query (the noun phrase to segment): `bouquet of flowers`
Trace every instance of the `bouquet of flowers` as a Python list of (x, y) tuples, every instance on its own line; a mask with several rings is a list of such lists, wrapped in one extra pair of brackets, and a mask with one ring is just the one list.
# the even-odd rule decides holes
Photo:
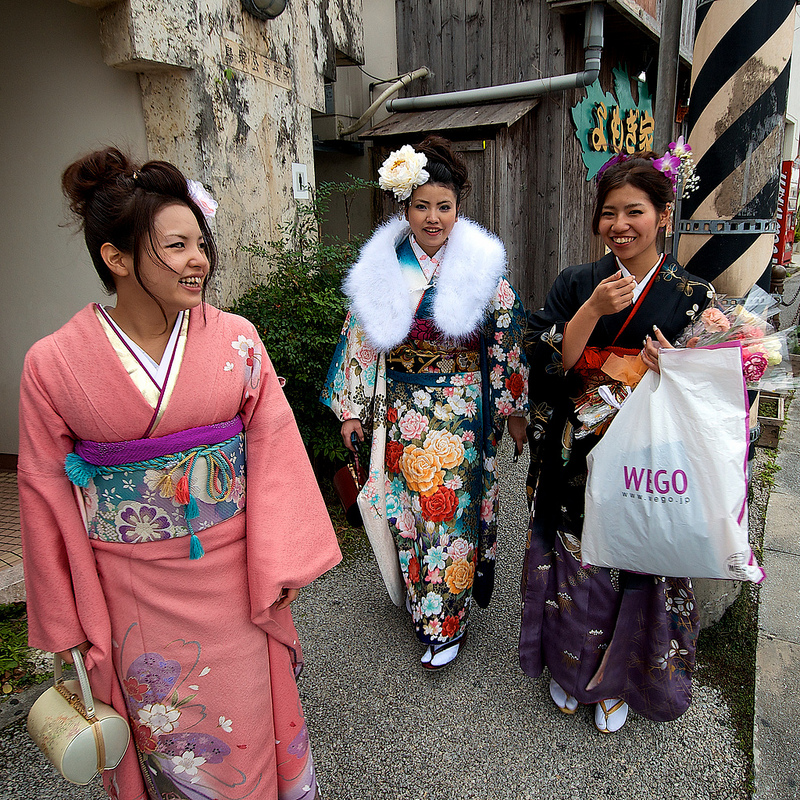
[(700, 347), (738, 340), (742, 347), (743, 370), (748, 388), (777, 392), (792, 390), (795, 386), (789, 361), (787, 339), (788, 331), (776, 331), (768, 319), (777, 313), (777, 303), (774, 298), (758, 286), (754, 286), (744, 298), (718, 298), (715, 304), (703, 311), (698, 320), (686, 327), (675, 343), (677, 347)]

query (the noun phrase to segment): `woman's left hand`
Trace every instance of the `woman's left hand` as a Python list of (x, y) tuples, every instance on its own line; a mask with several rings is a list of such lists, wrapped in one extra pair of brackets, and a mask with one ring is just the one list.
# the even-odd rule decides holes
[(276, 610), (281, 610), (289, 607), (292, 602), (299, 596), (299, 589), (291, 588), (283, 588), (277, 600), (273, 603), (272, 607)]
[(658, 328), (654, 325), (655, 341), (650, 335), (646, 336), (644, 346), (641, 352), (642, 359), (648, 368), (660, 375), (659, 360), (659, 351), (663, 349), (674, 349), (673, 347)]
[(517, 456), (523, 452), (524, 446), (527, 441), (527, 435), (526, 431), (527, 425), (527, 419), (523, 416), (509, 416), (507, 422), (509, 434), (515, 443), (515, 452)]

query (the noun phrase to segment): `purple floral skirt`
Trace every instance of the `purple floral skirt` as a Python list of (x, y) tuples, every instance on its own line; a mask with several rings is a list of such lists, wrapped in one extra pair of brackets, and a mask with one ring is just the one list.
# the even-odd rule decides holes
[(523, 612), (519, 651), (522, 670), (536, 678), (545, 666), (565, 691), (585, 704), (608, 698), (623, 698), (637, 714), (659, 721), (673, 720), (686, 711), (690, 703), (698, 618), (690, 580), (642, 575), (595, 567), (581, 567), (580, 539), (564, 527), (554, 535), (533, 517), (530, 524), (523, 591)]

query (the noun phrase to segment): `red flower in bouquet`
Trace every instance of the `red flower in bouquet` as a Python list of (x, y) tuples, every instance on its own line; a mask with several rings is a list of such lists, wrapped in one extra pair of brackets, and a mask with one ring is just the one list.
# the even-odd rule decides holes
[(743, 360), (743, 369), (745, 377), (748, 382), (756, 382), (760, 380), (768, 366), (768, 361), (766, 356), (761, 352), (748, 351), (744, 348), (742, 352)]

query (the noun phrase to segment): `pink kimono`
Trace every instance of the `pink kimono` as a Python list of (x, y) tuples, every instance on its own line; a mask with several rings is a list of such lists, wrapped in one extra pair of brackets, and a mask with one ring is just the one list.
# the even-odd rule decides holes
[[(163, 389), (154, 384), (96, 306), (86, 307), (58, 331), (35, 344), (27, 355), (21, 384), (19, 484), (30, 645), (54, 653), (87, 640), (92, 644), (86, 657), (94, 695), (130, 717), (133, 739), (119, 768), (103, 775), (108, 795), (125, 800), (152, 798), (297, 800), (316, 797), (316, 784), (306, 728), (295, 681), (302, 657), (290, 610), (272, 609), (283, 587), (302, 588), (340, 561), (339, 548), (294, 419), (265, 350), (251, 322), (206, 305), (185, 313)], [(163, 470), (146, 461), (139, 472), (99, 470), (80, 490), (66, 477), (64, 460), (82, 443), (172, 440), (183, 432), (240, 420), (245, 432), (229, 440), (227, 452), (213, 457), (181, 483), (166, 476), (176, 463), (165, 456)], [(215, 520), (215, 491), (228, 511)]]

